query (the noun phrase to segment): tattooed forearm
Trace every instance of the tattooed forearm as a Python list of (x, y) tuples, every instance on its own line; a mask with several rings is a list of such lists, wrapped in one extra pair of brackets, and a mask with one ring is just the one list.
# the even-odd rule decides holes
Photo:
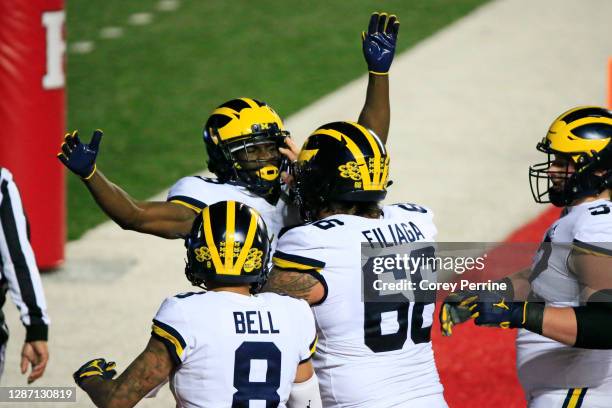
[(313, 303), (313, 290), (319, 285), (319, 281), (310, 275), (305, 273), (280, 270), (275, 267), (270, 274), (266, 283), (263, 288), (263, 291), (272, 292), (289, 295), (294, 297), (303, 299)]
[(133, 407), (150, 391), (167, 379), (173, 368), (173, 364), (165, 347), (158, 339), (151, 338), (146, 348), (116, 380), (104, 380), (100, 378), (93, 378), (84, 382), (83, 387), (97, 407)]

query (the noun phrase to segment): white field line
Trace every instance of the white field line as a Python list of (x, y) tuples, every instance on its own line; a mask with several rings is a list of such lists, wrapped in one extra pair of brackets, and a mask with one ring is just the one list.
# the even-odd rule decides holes
[[(163, 13), (175, 11), (181, 6), (181, 0), (160, 0), (155, 4), (153, 12), (140, 12), (129, 15), (127, 19), (127, 24), (133, 26), (143, 26), (151, 24), (155, 21), (155, 12), (159, 12)], [(86, 54), (95, 50), (95, 41), (89, 40), (78, 40), (68, 44), (68, 52), (74, 54)], [(120, 25), (114, 25), (101, 28), (99, 31), (99, 38), (106, 40), (118, 39), (124, 36), (126, 30)]]
[(177, 10), (180, 5), (180, 1), (176, 0), (160, 0), (156, 7), (157, 10), (164, 12), (174, 11)]
[(86, 54), (91, 52), (94, 50), (95, 46), (93, 41), (76, 41), (78, 42), (71, 43), (68, 48), (71, 53), (80, 54)]
[(137, 26), (147, 25), (153, 22), (153, 13), (143, 12), (140, 13), (135, 13), (129, 16), (128, 21), (129, 24)]
[(105, 27), (101, 29), (99, 34), (100, 38), (107, 39), (115, 39), (121, 37), (124, 33), (124, 29), (121, 27), (108, 26), (110, 27)]

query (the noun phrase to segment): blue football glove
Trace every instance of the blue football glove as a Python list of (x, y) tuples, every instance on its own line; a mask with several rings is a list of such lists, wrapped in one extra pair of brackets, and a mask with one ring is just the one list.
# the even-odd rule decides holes
[(96, 170), (96, 159), (99, 150), (99, 146), (103, 133), (101, 130), (95, 130), (89, 144), (82, 144), (78, 136), (78, 131), (74, 131), (65, 135), (64, 141), (61, 146), (61, 151), (57, 156), (64, 165), (73, 172), (86, 180), (92, 177)]
[(475, 313), (475, 324), (481, 326), (506, 328), (524, 328), (541, 335), (544, 312), (544, 303), (525, 302), (516, 302), (507, 299), (498, 293), (494, 292), (487, 292), (486, 294), (479, 296), (476, 306), (473, 310)]
[(362, 47), (365, 59), (370, 73), (381, 75), (387, 75), (393, 60), (400, 23), (397, 16), (376, 12), (371, 15), (367, 33), (362, 31)]
[(108, 362), (102, 358), (98, 358), (89, 361), (81, 366), (77, 371), (73, 373), (73, 377), (76, 383), (81, 387), (83, 381), (87, 378), (97, 376), (101, 377), (104, 379), (112, 379), (116, 374), (116, 366), (115, 362)]
[(497, 293), (490, 292), (485, 296), (480, 296), (474, 310), (475, 314), (475, 324), (482, 326), (508, 328), (522, 328), (524, 323), (524, 310), (527, 302), (515, 302), (509, 301)]

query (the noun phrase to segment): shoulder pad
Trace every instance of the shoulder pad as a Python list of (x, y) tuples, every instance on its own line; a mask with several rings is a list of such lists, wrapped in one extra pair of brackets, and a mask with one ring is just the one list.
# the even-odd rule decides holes
[(215, 178), (200, 176), (192, 176), (199, 179), (207, 183), (222, 185), (220, 184), (226, 184), (225, 182), (218, 180), (220, 179)]
[(592, 205), (585, 205), (575, 222), (573, 231), (574, 239), (586, 243), (608, 243), (612, 242), (612, 203), (608, 201)]
[(306, 225), (305, 223), (301, 223), (303, 224), (298, 224), (290, 226), (286, 226), (282, 227), (278, 234), (278, 238), (276, 239), (279, 239), (286, 233), (294, 228)]
[(197, 212), (208, 205), (210, 198), (216, 196), (218, 186), (222, 186), (224, 183), (212, 178), (196, 176), (190, 176), (179, 179), (170, 189), (166, 201), (174, 202), (185, 206)]
[(417, 216), (418, 217), (424, 217), (428, 219), (433, 219), (434, 215), (433, 211), (427, 207), (412, 203), (395, 203), (397, 204), (387, 205), (383, 207), (383, 213), (386, 218), (395, 216), (400, 217), (410, 216), (411, 217)]

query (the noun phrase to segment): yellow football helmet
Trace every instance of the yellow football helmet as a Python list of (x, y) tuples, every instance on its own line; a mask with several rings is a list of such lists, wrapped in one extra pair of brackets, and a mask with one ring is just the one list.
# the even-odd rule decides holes
[(196, 217), (191, 232), (186, 240), (187, 254), (187, 263), (185, 269), (186, 277), (195, 285), (205, 288), (206, 282), (212, 282), (226, 284), (238, 284), (249, 283), (255, 286), (263, 284), (267, 276), (270, 246), (270, 242), (265, 223), (257, 211), (245, 204), (233, 201), (221, 201), (204, 208), (202, 212)]
[(296, 165), (296, 196), (304, 218), (310, 220), (315, 218), (318, 211), (331, 201), (350, 202), (380, 202), (385, 198), (390, 160), (384, 145), (374, 132), (355, 122), (333, 122), (320, 127), (313, 132), (305, 142)]
[(280, 189), (280, 173), (287, 165), (286, 161), (278, 151), (278, 147), (285, 147), (285, 138), (290, 134), (285, 130), (281, 119), (275, 111), (265, 103), (249, 98), (238, 98), (226, 102), (215, 109), (211, 114), (204, 127), (203, 136), (208, 155), (208, 168), (222, 181), (230, 181), (243, 185), (252, 191), (272, 201), (277, 201)]
[[(604, 108), (593, 106), (581, 106), (566, 111), (555, 120), (550, 127), (547, 134), (537, 146), (538, 150), (548, 155), (547, 161), (533, 165), (529, 170), (531, 190), (535, 201), (539, 203), (552, 203), (557, 206), (571, 205), (575, 200), (586, 196), (599, 194), (605, 189), (612, 187), (612, 112)], [(554, 172), (550, 171), (553, 160), (553, 155), (567, 158), (568, 168), (563, 172)], [(563, 188), (554, 187), (552, 178), (563, 180)], [(573, 164), (574, 171), (569, 170), (569, 163)]]

